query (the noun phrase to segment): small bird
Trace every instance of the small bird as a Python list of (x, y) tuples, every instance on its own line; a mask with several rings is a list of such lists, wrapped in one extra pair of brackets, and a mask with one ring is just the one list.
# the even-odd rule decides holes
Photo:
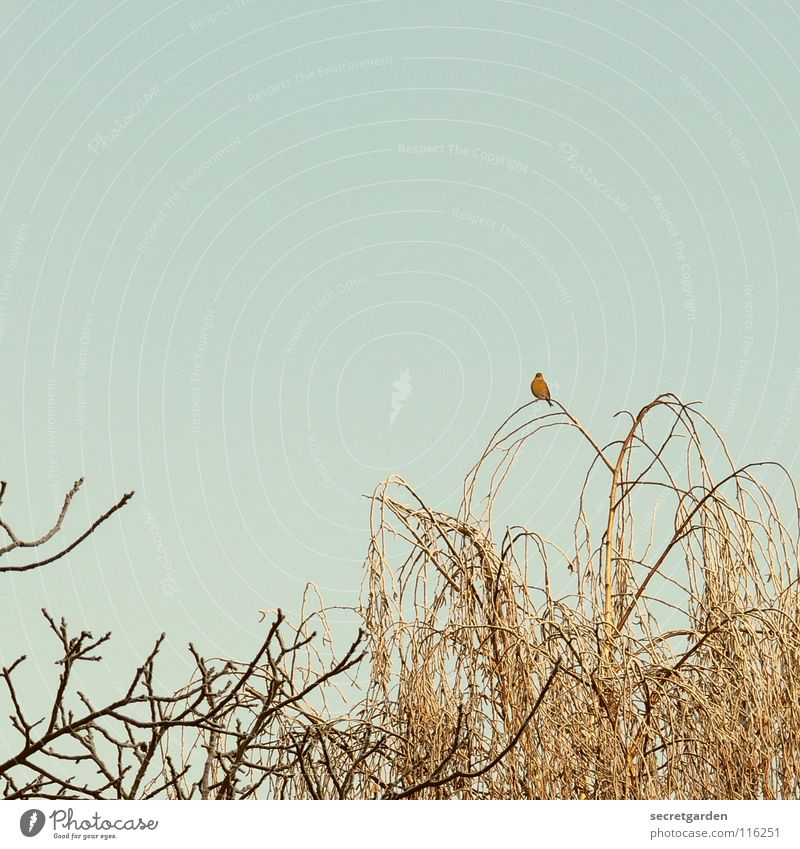
[(550, 391), (540, 371), (535, 376), (531, 383), (531, 391), (537, 400), (547, 400), (549, 406), (552, 406)]

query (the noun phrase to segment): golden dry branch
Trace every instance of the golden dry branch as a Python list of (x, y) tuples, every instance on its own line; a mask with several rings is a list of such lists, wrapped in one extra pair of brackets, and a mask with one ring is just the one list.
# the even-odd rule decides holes
[[(797, 496), (789, 486), (790, 528), (782, 520), (775, 500), (755, 476), (761, 463), (736, 469), (719, 434), (695, 406), (663, 394), (629, 419), (621, 438), (602, 448), (566, 410), (528, 419), (524, 407), (503, 424), (466, 480), (462, 505), (453, 517), (429, 508), (407, 483), (394, 477), (375, 490), (364, 612), (372, 663), (369, 703), (383, 728), (391, 728), (405, 743), (391, 768), (415, 787), (432, 764), (449, 755), (466, 775), (497, 757), (535, 703), (536, 715), (501, 762), (476, 777), (419, 792), (427, 798), (797, 798), (800, 787), (800, 640), (798, 599)], [(525, 444), (552, 427), (564, 427), (589, 444), (595, 457), (582, 486), (571, 551), (555, 545), (529, 529), (508, 526), (496, 540), (492, 513), (498, 492)], [(598, 515), (585, 506), (601, 490), (607, 507)], [(547, 697), (536, 702), (549, 681)], [(456, 733), (461, 740), (450, 755)]]

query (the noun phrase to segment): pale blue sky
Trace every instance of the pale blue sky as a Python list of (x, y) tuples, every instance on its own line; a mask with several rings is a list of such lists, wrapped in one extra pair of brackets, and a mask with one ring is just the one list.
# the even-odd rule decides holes
[[(52, 3), (4, 1), (0, 15), (0, 326), (2, 479), (10, 482), (2, 514), (22, 532), (41, 532), (74, 479), (88, 478), (63, 532), (70, 539), (125, 491), (136, 489), (135, 500), (68, 560), (35, 573), (3, 576), (4, 658), (30, 651), (44, 680), (53, 680), (41, 606), (83, 628), (114, 631), (109, 675), (127, 674), (161, 629), (169, 632), (164, 669), (182, 676), (189, 639), (205, 652), (243, 655), (260, 637), (258, 610), (278, 606), (295, 614), (305, 582), (314, 580), (332, 605), (356, 602), (368, 537), (366, 493), (392, 472), (406, 477), (433, 506), (455, 509), (464, 476), (501, 420), (528, 399), (531, 374), (543, 370), (554, 394), (604, 442), (615, 434), (614, 411), (638, 408), (664, 390), (703, 402), (740, 462), (774, 458), (799, 472), (798, 211), (791, 190), (800, 183), (800, 13), (788, 3), (526, 2), (202, 2), (70, 3), (53, 19)], [(500, 518), (566, 542), (587, 452), (564, 430), (522, 454)], [(341, 613), (342, 633), (350, 636), (352, 617)]]

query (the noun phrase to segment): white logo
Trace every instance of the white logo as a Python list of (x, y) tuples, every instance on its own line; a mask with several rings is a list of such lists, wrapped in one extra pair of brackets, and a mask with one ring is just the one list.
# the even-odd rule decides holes
[(403, 402), (407, 400), (410, 395), (412, 390), (411, 377), (410, 371), (407, 369), (400, 375), (399, 379), (393, 382), (394, 392), (393, 390), (391, 401), (390, 426), (393, 425), (403, 406)]
[(44, 826), (45, 822), (45, 816), (43, 812), (37, 809), (29, 809), (22, 814), (20, 818), (20, 829), (22, 834), (27, 837), (32, 837), (38, 835)]

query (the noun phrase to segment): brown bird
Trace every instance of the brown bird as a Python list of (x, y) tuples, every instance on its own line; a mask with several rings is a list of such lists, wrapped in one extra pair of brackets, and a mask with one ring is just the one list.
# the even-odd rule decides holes
[(549, 406), (552, 406), (550, 391), (540, 371), (535, 376), (531, 383), (531, 391), (537, 400), (547, 400)]

